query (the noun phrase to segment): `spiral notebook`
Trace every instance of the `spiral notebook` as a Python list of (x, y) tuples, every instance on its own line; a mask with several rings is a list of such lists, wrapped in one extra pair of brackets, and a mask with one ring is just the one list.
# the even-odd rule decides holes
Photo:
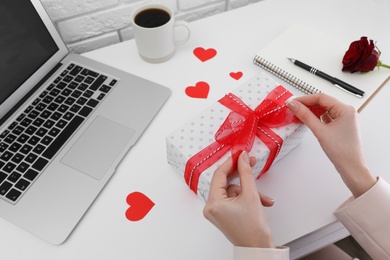
[[(356, 39), (352, 39), (348, 42), (341, 42), (306, 25), (301, 23), (296, 23), (291, 26), (285, 31), (262, 49), (257, 52), (254, 58), (253, 62), (265, 70), (287, 83), (298, 91), (293, 91), (295, 95), (311, 94), (321, 92), (331, 95), (343, 102), (352, 105), (360, 112), (364, 107), (390, 78), (390, 70), (384, 68), (378, 69), (368, 73), (356, 73), (342, 72), (342, 59), (351, 42), (360, 39), (361, 35), (357, 35)], [(350, 94), (336, 87), (329, 82), (298, 67), (289, 61), (288, 58), (299, 60), (330, 75), (346, 82), (366, 92), (364, 97), (360, 98)]]

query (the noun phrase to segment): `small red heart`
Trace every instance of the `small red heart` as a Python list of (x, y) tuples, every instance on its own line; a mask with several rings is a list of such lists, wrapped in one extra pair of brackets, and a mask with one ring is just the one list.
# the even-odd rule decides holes
[(203, 62), (204, 62), (216, 56), (217, 52), (214, 48), (205, 49), (201, 47), (196, 47), (193, 52), (196, 57)]
[(209, 91), (210, 88), (208, 83), (202, 81), (195, 84), (197, 85), (194, 86), (189, 86), (185, 89), (185, 93), (190, 97), (197, 98), (207, 98)]
[(231, 72), (229, 75), (234, 79), (239, 80), (243, 75), (244, 74), (240, 71), (236, 72)]
[(147, 196), (140, 192), (132, 192), (127, 196), (126, 201), (127, 203), (130, 207), (127, 209), (126, 214), (126, 218), (131, 221), (138, 221), (144, 218), (153, 207), (155, 205), (153, 201), (150, 200)]

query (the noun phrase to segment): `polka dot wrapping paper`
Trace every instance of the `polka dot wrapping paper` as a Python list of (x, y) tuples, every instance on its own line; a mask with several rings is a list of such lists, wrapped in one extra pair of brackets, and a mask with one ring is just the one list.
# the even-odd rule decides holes
[[(217, 102), (175, 131), (166, 138), (168, 162), (183, 179), (186, 166), (188, 160), (195, 155), (201, 150), (215, 142), (215, 134), (228, 116), (231, 110)], [(280, 85), (267, 75), (263, 73), (259, 73), (236, 89), (232, 93), (238, 97), (248, 106), (253, 110), (258, 106), (271, 91)], [(283, 139), (283, 144), (279, 152), (274, 161), (275, 163), (282, 158), (300, 143), (306, 132), (307, 127), (300, 123), (292, 123), (285, 126), (275, 128), (271, 128), (273, 132)], [(202, 200), (206, 201), (208, 196), (210, 184), (214, 171), (226, 160), (232, 155), (230, 150), (219, 159), (200, 174), (197, 186), (197, 194)], [(270, 149), (257, 137), (255, 137), (254, 143), (249, 153), (250, 156), (256, 157), (256, 163), (253, 168), (254, 178), (257, 178), (264, 167), (270, 154)], [(230, 183), (239, 184), (239, 179), (236, 177), (231, 179)]]

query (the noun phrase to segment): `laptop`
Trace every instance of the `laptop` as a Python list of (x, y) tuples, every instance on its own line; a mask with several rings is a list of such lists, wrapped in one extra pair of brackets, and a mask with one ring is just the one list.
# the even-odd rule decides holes
[(0, 216), (52, 244), (60, 244), (65, 241), (115, 171), (117, 166), (161, 108), (170, 95), (170, 90), (162, 86), (79, 55), (69, 53), (65, 45), (39, 0), (24, 1), (2, 0), (0, 4), (0, 173)]

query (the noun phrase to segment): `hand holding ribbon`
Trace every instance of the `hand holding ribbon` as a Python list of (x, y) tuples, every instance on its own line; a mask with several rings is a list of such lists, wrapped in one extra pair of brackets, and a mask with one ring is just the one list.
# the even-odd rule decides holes
[(264, 100), (253, 110), (235, 95), (230, 93), (218, 101), (231, 110), (228, 116), (215, 135), (216, 142), (211, 144), (190, 158), (187, 162), (184, 176), (187, 183), (194, 192), (197, 193), (197, 186), (199, 178), (202, 172), (213, 164), (231, 149), (233, 164), (232, 173), (236, 168), (239, 154), (243, 151), (249, 152), (252, 148), (256, 136), (269, 148), (270, 152), (268, 159), (259, 176), (269, 169), (279, 152), (283, 144), (283, 139), (274, 132), (271, 128), (281, 127), (296, 122), (300, 122), (289, 109), (285, 105), (286, 102), (293, 94), (281, 86), (278, 86), (270, 92)]

